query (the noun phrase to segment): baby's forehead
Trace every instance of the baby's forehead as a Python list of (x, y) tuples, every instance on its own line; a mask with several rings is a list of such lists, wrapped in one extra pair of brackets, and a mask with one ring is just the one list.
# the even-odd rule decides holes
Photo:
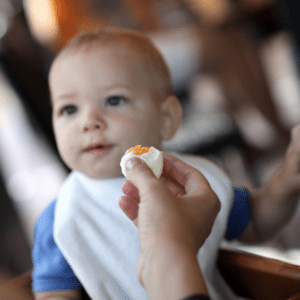
[[(115, 43), (117, 44), (111, 43), (103, 45), (102, 44), (98, 45), (94, 43), (92, 44), (82, 45), (75, 48), (66, 49), (56, 57), (51, 67), (50, 72), (54, 69), (59, 71), (60, 67), (65, 65), (66, 62), (72, 60), (73, 57), (78, 57), (83, 61), (93, 61), (101, 63), (102, 62), (106, 63), (107, 59), (118, 61), (121, 65), (124, 61), (131, 69), (135, 68), (137, 72), (139, 69), (146, 73), (150, 73), (152, 69), (149, 63), (149, 60), (139, 47), (138, 45), (130, 47), (127, 45), (121, 44)], [(149, 68), (145, 69), (145, 65), (148, 65)], [(118, 66), (116, 63), (116, 69)]]
[[(88, 57), (91, 60), (105, 61), (107, 55), (112, 59), (116, 58), (116, 61), (126, 64), (130, 70), (131, 74), (133, 72), (137, 76), (146, 81), (151, 85), (153, 90), (161, 94), (169, 93), (169, 75), (162, 58), (155, 48), (148, 47), (138, 40), (132, 39), (121, 40), (113, 39), (106, 42), (95, 40), (84, 43), (67, 46), (57, 57), (53, 64), (59, 74), (60, 65), (74, 55), (78, 55), (84, 59)], [(51, 77), (51, 67), (49, 79)], [(113, 67), (117, 68), (118, 64)]]

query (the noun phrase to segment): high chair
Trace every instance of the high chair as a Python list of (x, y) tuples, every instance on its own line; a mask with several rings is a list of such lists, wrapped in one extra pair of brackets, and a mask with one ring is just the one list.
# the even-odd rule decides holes
[(220, 250), (219, 252), (217, 264), (222, 275), (235, 293), (240, 296), (248, 299), (267, 300), (300, 300), (300, 266), (294, 265), (284, 262), (248, 253), (237, 252), (226, 250)]
[[(220, 250), (217, 263), (219, 269), (226, 281), (237, 295), (248, 299), (263, 300), (300, 300), (300, 266), (288, 264), (288, 263), (251, 254), (235, 252), (228, 250)], [(31, 270), (18, 277), (0, 284), (0, 300), (33, 300), (34, 297), (31, 291)], [(87, 300), (90, 298), (83, 292), (83, 299)]]

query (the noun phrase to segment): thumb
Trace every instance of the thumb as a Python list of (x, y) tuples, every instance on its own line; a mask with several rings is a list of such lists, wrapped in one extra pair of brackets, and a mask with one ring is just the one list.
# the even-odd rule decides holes
[(125, 163), (126, 173), (127, 177), (130, 181), (139, 191), (141, 194), (141, 191), (145, 191), (153, 182), (158, 181), (153, 172), (147, 164), (141, 159), (137, 157), (132, 157)]

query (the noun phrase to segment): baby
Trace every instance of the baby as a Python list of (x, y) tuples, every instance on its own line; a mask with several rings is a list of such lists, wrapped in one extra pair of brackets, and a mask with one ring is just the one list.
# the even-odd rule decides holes
[[(118, 200), (122, 193), (121, 187), (125, 179), (121, 174), (120, 161), (127, 150), (136, 145), (141, 145), (161, 149), (161, 141), (171, 139), (178, 129), (181, 119), (181, 106), (177, 98), (172, 94), (171, 83), (168, 69), (160, 54), (148, 38), (137, 32), (108, 28), (79, 35), (55, 58), (50, 70), (49, 81), (53, 111), (53, 124), (58, 150), (63, 160), (72, 171), (63, 186), (58, 196), (42, 213), (36, 224), (33, 254), (34, 265), (33, 276), (33, 289), (36, 299), (81, 299), (82, 287), (92, 299), (147, 299), (147, 295), (136, 277), (137, 260), (140, 253), (138, 231), (118, 206)], [(179, 156), (182, 160), (199, 169), (207, 179), (221, 201), (221, 210), (217, 217), (211, 234), (199, 252), (198, 259), (212, 299), (237, 299), (227, 286), (215, 267), (215, 262), (220, 244), (225, 236), (251, 242), (261, 241), (277, 232), (286, 221), (291, 213), (291, 205), (279, 212), (285, 217), (281, 218), (276, 210), (276, 226), (268, 205), (260, 205), (263, 193), (250, 199), (255, 200), (251, 213), (247, 190), (234, 189), (230, 180), (217, 166), (203, 158), (186, 156)], [(267, 209), (272, 222), (268, 223), (262, 216)], [(276, 207), (280, 207), (281, 201), (275, 199)]]

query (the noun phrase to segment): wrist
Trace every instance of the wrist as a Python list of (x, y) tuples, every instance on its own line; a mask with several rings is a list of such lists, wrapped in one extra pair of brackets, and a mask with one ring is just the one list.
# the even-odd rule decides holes
[(265, 201), (269, 201), (273, 203), (273, 205), (276, 205), (278, 201), (279, 202), (281, 206), (283, 202), (288, 201), (291, 191), (286, 184), (283, 183), (283, 180), (277, 180), (277, 178), (275, 178), (272, 180), (262, 188), (260, 189), (258, 193), (259, 197)]
[(192, 294), (199, 294), (208, 295), (208, 293), (202, 273), (200, 269), (194, 249), (186, 246), (177, 245), (171, 246), (171, 244), (165, 245), (158, 247), (151, 263), (151, 276), (150, 274), (151, 281), (148, 292), (151, 299), (182, 299)]
[(293, 182), (293, 178), (289, 178), (292, 176), (287, 176), (289, 172), (285, 170), (284, 166), (282, 166), (273, 176), (269, 182), (264, 186), (266, 187), (262, 189), (264, 193), (265, 194), (270, 195), (273, 199), (276, 198), (280, 199), (284, 201), (287, 201), (291, 195), (295, 192), (296, 192), (295, 188), (292, 183)]

